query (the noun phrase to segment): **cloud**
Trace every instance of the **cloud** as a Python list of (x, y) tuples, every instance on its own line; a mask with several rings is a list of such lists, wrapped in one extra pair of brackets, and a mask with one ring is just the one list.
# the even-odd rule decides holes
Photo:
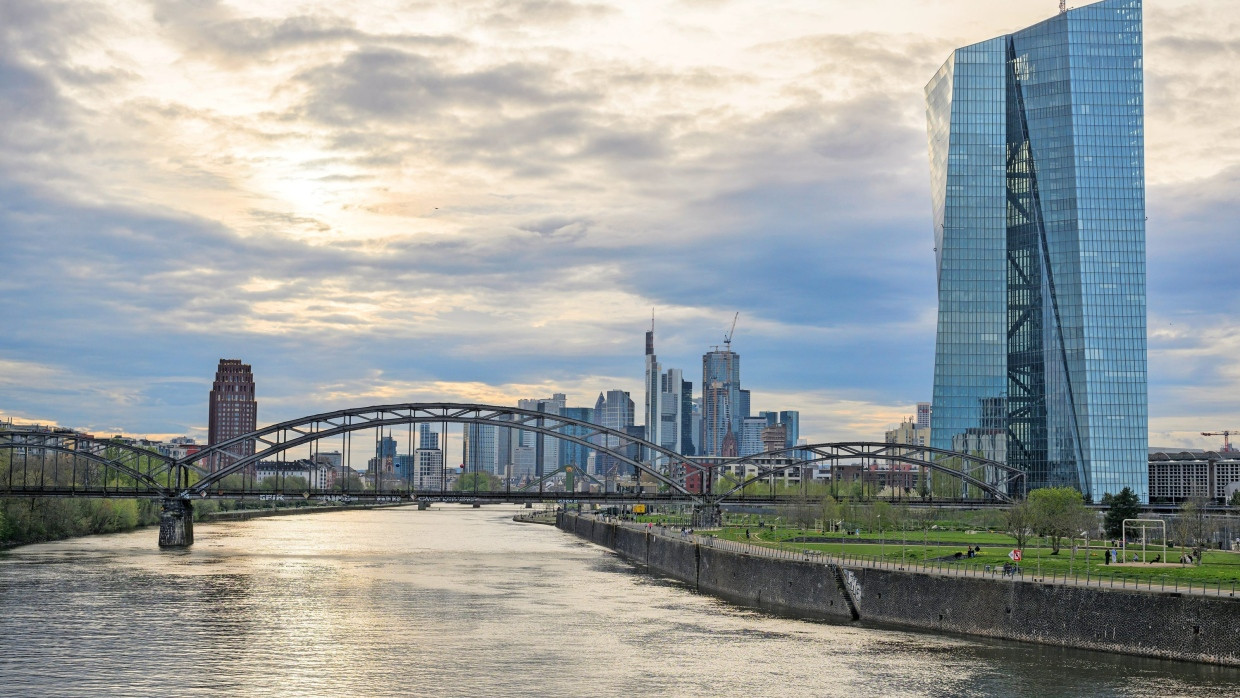
[[(953, 13), (911, 4), (895, 19), (889, 7), (795, 5), (778, 13), (737, 3), (621, 4), (478, 1), (458, 4), (415, 3), (388, 10), (309, 2), (293, 10), (208, 2), (157, 2), (149, 15), (120, 4), (4, 3), (0, 10), (0, 216), (6, 264), (0, 294), (25, 317), (0, 346), (0, 377), (6, 413), (141, 432), (198, 431), (204, 422), (205, 382), (220, 356), (245, 358), (258, 370), (264, 422), (293, 417), (319, 405), (443, 396), (498, 400), (566, 390), (579, 405), (612, 386), (641, 391), (640, 333), (656, 305), (660, 358), (690, 375), (739, 309), (737, 343), (757, 409), (801, 409), (810, 438), (872, 438), (930, 393), (935, 305), (922, 87), (952, 47), (980, 37), (951, 37), (951, 32), (1018, 26), (1016, 10), (978, 1)], [(1184, 2), (1185, 13), (1149, 8), (1151, 407), (1159, 429), (1240, 417), (1228, 403), (1236, 310), (1234, 225), (1240, 133), (1227, 119), (1234, 96), (1225, 76), (1236, 48), (1225, 28), (1238, 19), (1233, 8)]]

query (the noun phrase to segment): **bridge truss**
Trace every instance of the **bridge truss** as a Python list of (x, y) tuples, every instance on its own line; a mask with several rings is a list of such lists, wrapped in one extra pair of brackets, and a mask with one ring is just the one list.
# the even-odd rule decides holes
[[(745, 487), (791, 469), (860, 461), (910, 464), (960, 480), (962, 496), (975, 491), (981, 499), (1001, 503), (1024, 497), (1026, 484), (1020, 469), (980, 457), (914, 445), (867, 442), (825, 443), (780, 449), (705, 466), (631, 434), (569, 417), (511, 407), (457, 403), (403, 403), (339, 410), (281, 422), (176, 459), (120, 441), (59, 432), (0, 431), (0, 496), (157, 498), (164, 501), (165, 519), (190, 532), (178, 539), (192, 541), (192, 501), (211, 498), (308, 499), (349, 502), (446, 501), (545, 501), (552, 498), (585, 501), (619, 501), (626, 497), (652, 501), (679, 502), (714, 511), (743, 492)], [(480, 425), (529, 432), (586, 448), (628, 466), (654, 484), (655, 491), (575, 493), (541, 491), (554, 471), (536, 481), (538, 492), (516, 490), (464, 492), (414, 486), (411, 480), (377, 478), (370, 487), (351, 485), (350, 452), (354, 433), (371, 430), (378, 434), (397, 427), (426, 423)], [(340, 444), (342, 478), (328, 488), (311, 488), (301, 479), (295, 491), (285, 491), (285, 478), (259, 483), (254, 472), (259, 462), (300, 454), (317, 455), (322, 445)], [(757, 469), (731, 487), (718, 491), (715, 474), (725, 467)], [(689, 474), (706, 472), (707, 485), (693, 492), (686, 486)], [(161, 525), (161, 546), (166, 536)]]

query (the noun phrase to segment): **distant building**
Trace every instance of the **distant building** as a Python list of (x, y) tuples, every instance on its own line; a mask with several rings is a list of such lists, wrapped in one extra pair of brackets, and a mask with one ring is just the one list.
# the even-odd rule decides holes
[(916, 406), (916, 427), (929, 429), (931, 425), (931, 420), (932, 410), (930, 402), (918, 402)]
[(327, 490), (329, 478), (328, 474), (330, 469), (327, 465), (307, 459), (302, 459), (291, 462), (263, 461), (257, 464), (254, 471), (255, 479), (260, 482), (271, 479), (275, 479), (277, 488), (283, 489), (290, 478), (302, 478), (306, 483), (306, 489), (313, 491)]
[(442, 489), (446, 488), (446, 475), (444, 467), (444, 455), (439, 443), (439, 434), (432, 430), (431, 424), (421, 423), (419, 427), (418, 446), (414, 453), (416, 464), (413, 479), (415, 489), (431, 490)]
[(499, 444), (499, 432), (509, 430), (494, 425), (468, 423), (464, 425), (463, 450), (463, 461), (467, 472), (485, 472), (499, 475), (503, 474), (500, 457)]
[[(701, 455), (723, 455), (723, 441), (729, 432), (733, 433), (734, 440), (741, 427), (741, 422), (748, 414), (748, 392), (740, 389), (740, 355), (729, 350), (720, 351), (716, 349), (703, 355), (703, 377), (701, 386), (702, 408), (702, 436), (699, 451)], [(742, 405), (742, 392), (745, 396)]]
[(1147, 463), (1151, 504), (1178, 504), (1188, 499), (1206, 499), (1212, 504), (1227, 504), (1240, 488), (1240, 455), (1232, 451), (1212, 451), (1192, 450), (1180, 451), (1150, 448)]
[(776, 451), (787, 447), (786, 427), (780, 423), (772, 426), (767, 426), (762, 429), (761, 435), (763, 451)]
[[(594, 408), (595, 420), (599, 425), (616, 431), (625, 432), (634, 425), (635, 406), (627, 391), (611, 390), (600, 394)], [(598, 454), (595, 460), (596, 470), (595, 475), (601, 477), (629, 474), (630, 470), (626, 468), (620, 468), (621, 462), (606, 454)], [(620, 449), (621, 439), (615, 436), (604, 436), (602, 446), (613, 449)]]
[[(590, 460), (590, 456), (593, 451), (593, 447), (562, 440), (559, 447), (559, 456), (558, 467), (575, 466), (582, 470), (586, 470)], [(562, 416), (586, 422), (591, 424), (595, 423), (594, 409), (586, 407), (567, 407), (562, 410)], [(571, 426), (558, 430), (567, 436), (575, 436), (584, 439), (591, 431), (590, 427), (577, 427)]]
[(662, 440), (662, 403), (661, 368), (654, 351), (654, 327), (652, 318), (651, 329), (645, 334), (645, 381), (644, 424), (646, 428), (645, 438), (652, 443), (661, 444)]
[(930, 430), (929, 426), (922, 427), (915, 417), (911, 417), (901, 422), (899, 426), (886, 432), (884, 442), (906, 444), (920, 446), (930, 446)]
[[(533, 447), (535, 454), (534, 476), (540, 477), (557, 469), (559, 460), (559, 450), (561, 442), (559, 439), (527, 430), (520, 430), (518, 434), (518, 446)], [(559, 416), (566, 407), (567, 399), (565, 394), (555, 393), (551, 398), (519, 400), (518, 407), (522, 409)]]
[(769, 425), (764, 417), (747, 417), (742, 419), (740, 432), (737, 441), (738, 455), (742, 457), (762, 453), (765, 449), (763, 439), (763, 431)]
[[(257, 427), (257, 406), (254, 380), (250, 365), (244, 364), (238, 359), (220, 359), (209, 399), (208, 446), (219, 444), (254, 431)], [(256, 453), (254, 440), (246, 440), (229, 449), (230, 454), (216, 454), (207, 466), (211, 473), (226, 467), (242, 457), (247, 457)]]

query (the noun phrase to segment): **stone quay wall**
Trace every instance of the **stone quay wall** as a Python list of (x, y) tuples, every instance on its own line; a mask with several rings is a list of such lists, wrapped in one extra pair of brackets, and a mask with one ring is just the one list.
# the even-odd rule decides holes
[(1240, 598), (1207, 596), (1174, 592), (1142, 591), (1058, 585), (999, 578), (971, 578), (752, 555), (702, 544), (691, 537), (668, 536), (562, 512), (557, 519), (557, 527), (610, 549), (653, 572), (675, 578), (703, 592), (741, 603), (801, 616), (863, 622), (1120, 653), (1240, 667)]

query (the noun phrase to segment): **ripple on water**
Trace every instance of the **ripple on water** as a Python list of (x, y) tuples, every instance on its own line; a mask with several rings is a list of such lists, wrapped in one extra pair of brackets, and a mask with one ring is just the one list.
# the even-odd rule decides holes
[(168, 695), (304, 696), (373, 695), (481, 696), (752, 695), (758, 696), (971, 695), (1234, 696), (1240, 674), (1233, 670), (1042, 647), (783, 618), (697, 594), (681, 583), (645, 575), (613, 554), (546, 526), (513, 524), (510, 510), (449, 508), (419, 512), (412, 509), (343, 512), (199, 526), (191, 550), (159, 551), (151, 530), (23, 547), (0, 556), (0, 694), (21, 696)]

